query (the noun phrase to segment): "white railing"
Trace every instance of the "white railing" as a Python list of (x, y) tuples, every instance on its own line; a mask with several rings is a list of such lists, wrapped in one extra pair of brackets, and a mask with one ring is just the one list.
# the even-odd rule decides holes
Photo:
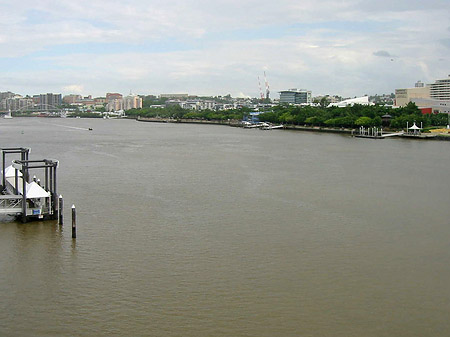
[(0, 198), (0, 213), (5, 214), (13, 214), (22, 212), (22, 197), (20, 196), (8, 195), (1, 195)]

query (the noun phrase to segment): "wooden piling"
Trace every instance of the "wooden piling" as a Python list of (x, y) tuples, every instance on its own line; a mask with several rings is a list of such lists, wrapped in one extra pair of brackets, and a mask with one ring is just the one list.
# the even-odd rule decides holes
[(72, 205), (72, 238), (76, 238), (76, 210), (75, 205)]
[(62, 226), (63, 224), (63, 198), (61, 194), (59, 197), (59, 208), (58, 212), (59, 218), (59, 225)]

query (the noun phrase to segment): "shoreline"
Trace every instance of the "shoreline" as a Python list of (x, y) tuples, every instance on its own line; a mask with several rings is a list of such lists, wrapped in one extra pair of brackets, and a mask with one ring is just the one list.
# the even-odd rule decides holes
[[(187, 119), (158, 118), (139, 117), (135, 118), (128, 118), (141, 122), (166, 123), (200, 124), (221, 125), (235, 127), (243, 127), (241, 121), (234, 120), (224, 121), (218, 121)], [(303, 131), (323, 133), (331, 133), (352, 135), (356, 131), (355, 129), (339, 128), (340, 129), (321, 127), (311, 127), (296, 125), (285, 125), (278, 130), (286, 130)], [(450, 135), (440, 134), (423, 133), (419, 135), (405, 134), (396, 137), (420, 140), (439, 140), (450, 141)]]

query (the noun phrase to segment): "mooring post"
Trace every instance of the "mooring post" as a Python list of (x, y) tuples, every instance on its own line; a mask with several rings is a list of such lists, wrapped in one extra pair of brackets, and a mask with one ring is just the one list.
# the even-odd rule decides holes
[(72, 205), (72, 238), (76, 238), (76, 210), (75, 205)]
[(58, 212), (59, 216), (59, 225), (62, 226), (63, 224), (63, 198), (61, 194), (59, 197), (59, 208)]

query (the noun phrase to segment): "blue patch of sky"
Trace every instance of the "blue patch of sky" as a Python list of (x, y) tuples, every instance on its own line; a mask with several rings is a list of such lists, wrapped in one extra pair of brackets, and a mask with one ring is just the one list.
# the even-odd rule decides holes
[(0, 68), (5, 72), (27, 72), (31, 70), (44, 70), (52, 68), (56, 68), (52, 64), (52, 60), (46, 60), (38, 59), (34, 56), (21, 56), (23, 57), (0, 58)]
[(53, 21), (56, 19), (52, 18), (52, 17), (51, 13), (42, 10), (32, 9), (31, 9), (26, 12), (24, 24), (34, 25), (44, 23), (48, 23), (49, 21)]

